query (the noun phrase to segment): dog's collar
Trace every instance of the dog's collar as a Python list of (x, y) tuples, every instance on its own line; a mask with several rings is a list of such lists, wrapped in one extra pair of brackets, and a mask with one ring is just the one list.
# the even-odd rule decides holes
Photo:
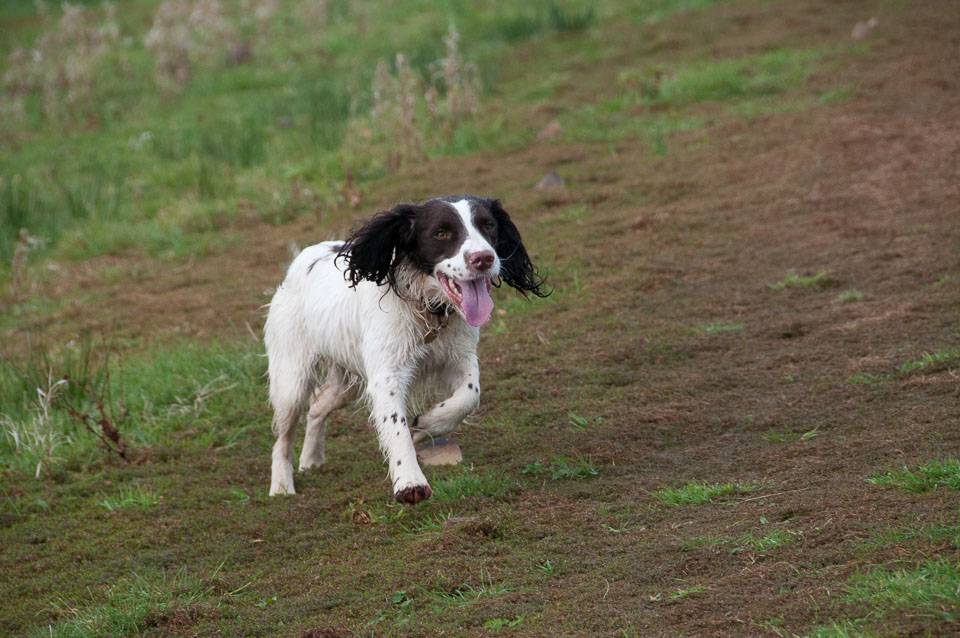
[(426, 302), (425, 307), (427, 312), (424, 318), (427, 330), (423, 335), (424, 345), (432, 343), (439, 335), (442, 329), (447, 325), (451, 311), (450, 305), (444, 304), (434, 305)]

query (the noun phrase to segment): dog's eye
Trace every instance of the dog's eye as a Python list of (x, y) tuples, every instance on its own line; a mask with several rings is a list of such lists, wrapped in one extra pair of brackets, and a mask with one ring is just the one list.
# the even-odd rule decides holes
[(491, 232), (495, 230), (496, 229), (496, 225), (492, 222), (487, 221), (484, 225), (484, 229)]
[(451, 238), (451, 232), (447, 230), (439, 230), (434, 233), (433, 238), (440, 240), (447, 240)]

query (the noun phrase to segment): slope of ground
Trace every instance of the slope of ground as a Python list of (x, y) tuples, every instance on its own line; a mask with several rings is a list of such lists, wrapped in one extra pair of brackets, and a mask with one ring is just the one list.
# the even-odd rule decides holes
[[(485, 393), (475, 425), (460, 429), (464, 466), (428, 472), (437, 497), (411, 510), (389, 505), (383, 467), (362, 414), (342, 411), (329, 424), (328, 467), (299, 478), (300, 496), (266, 498), (270, 438), (259, 364), (237, 369), (231, 387), (171, 419), (174, 436), (131, 461), (72, 462), (43, 483), (12, 469), (3, 478), (0, 628), (11, 635), (70, 620), (96, 634), (104, 618), (139, 618), (116, 634), (345, 636), (352, 635), (954, 635), (959, 631), (960, 487), (960, 326), (960, 90), (960, 13), (950, 0), (913, 5), (806, 0), (787, 3), (726, 3), (645, 25), (601, 24), (579, 39), (606, 43), (604, 60), (570, 58), (550, 98), (521, 110), (527, 126), (538, 128), (560, 115), (564, 135), (528, 146), (423, 162), (366, 187), (365, 200), (383, 204), (460, 191), (500, 196), (518, 224), (535, 261), (549, 270), (557, 292), (547, 301), (526, 302), (501, 293), (480, 344)], [(78, 265), (48, 282), (45, 294), (69, 301), (8, 334), (34, 329), (60, 340), (89, 329), (145, 343), (204, 349), (215, 337), (236, 341), (237, 360), (253, 350), (267, 291), (281, 278), (290, 240), (303, 244), (341, 233), (358, 213), (341, 209), (323, 220), (241, 227), (234, 248), (180, 264), (114, 257)], [(701, 95), (681, 83), (709, 61), (762, 57), (776, 51), (815, 52), (815, 61), (794, 85), (786, 79), (792, 57), (733, 71)], [(518, 46), (502, 86), (554, 46), (572, 46), (560, 39)], [(851, 43), (850, 28), (877, 13), (879, 24), (862, 42)], [(550, 170), (567, 180), (564, 189), (537, 192), (532, 185)], [(106, 507), (122, 487), (136, 491), (129, 506)], [(767, 83), (744, 89), (743, 77)]]

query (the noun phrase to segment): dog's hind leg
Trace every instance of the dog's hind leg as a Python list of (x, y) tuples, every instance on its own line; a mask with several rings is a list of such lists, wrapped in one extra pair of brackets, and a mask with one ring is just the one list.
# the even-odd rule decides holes
[(325, 462), (325, 440), (326, 420), (330, 413), (338, 409), (355, 398), (357, 387), (351, 384), (345, 371), (338, 366), (331, 366), (323, 386), (315, 390), (308, 410), (304, 445), (300, 456), (299, 467), (300, 471), (322, 466)]
[(272, 304), (265, 329), (265, 335), (270, 391), (270, 399), (274, 412), (272, 427), (276, 439), (272, 452), (272, 461), (270, 495), (295, 493), (293, 463), (293, 434), (302, 414), (305, 403), (316, 382), (316, 362), (306, 348), (295, 323), (291, 326), (289, 308), (285, 308), (279, 291)]

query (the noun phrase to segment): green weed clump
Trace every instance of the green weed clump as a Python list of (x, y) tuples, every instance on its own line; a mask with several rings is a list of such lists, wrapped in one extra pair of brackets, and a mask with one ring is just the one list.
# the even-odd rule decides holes
[(179, 610), (184, 611), (202, 606), (214, 610), (219, 607), (222, 599), (237, 592), (217, 594), (217, 575), (222, 567), (222, 562), (213, 573), (206, 577), (197, 576), (182, 568), (171, 575), (166, 572), (147, 574), (136, 573), (107, 588), (101, 595), (92, 596), (88, 604), (67, 605), (63, 600), (50, 602), (52, 609), (64, 617), (64, 621), (39, 629), (32, 634), (33, 638), (89, 638), (95, 636), (115, 636), (138, 635), (148, 630), (159, 614), (169, 614)]
[(714, 499), (751, 491), (757, 488), (757, 485), (735, 482), (721, 483), (693, 482), (677, 488), (665, 488), (648, 493), (661, 504), (669, 506), (694, 505), (700, 505), (714, 502)]
[(817, 629), (813, 635), (825, 636), (866, 635), (860, 630), (872, 620), (880, 619), (893, 612), (906, 611), (913, 615), (922, 615), (939, 619), (947, 623), (955, 623), (960, 617), (960, 603), (956, 594), (960, 589), (960, 565), (944, 557), (928, 558), (916, 567), (891, 570), (880, 567), (857, 574), (851, 578), (846, 587), (845, 601), (852, 604), (866, 605), (871, 613), (865, 618), (841, 621), (826, 627)]
[(822, 287), (830, 284), (831, 280), (827, 279), (827, 270), (820, 270), (817, 274), (810, 276), (803, 276), (792, 273), (779, 282), (768, 284), (771, 290), (778, 291), (782, 291), (789, 288), (801, 288)]
[(566, 480), (571, 479), (580, 480), (592, 478), (599, 475), (599, 469), (589, 457), (578, 456), (574, 459), (564, 457), (552, 456), (548, 466), (539, 461), (529, 464), (522, 470), (522, 474), (536, 477), (544, 475), (554, 480)]
[(511, 490), (515, 485), (515, 480), (508, 476), (502, 475), (486, 475), (464, 472), (451, 476), (431, 481), (434, 502), (457, 501), (479, 497), (497, 497)]
[(905, 466), (897, 470), (890, 470), (884, 473), (875, 475), (866, 479), (868, 483), (879, 486), (894, 487), (909, 493), (923, 493), (944, 487), (960, 491), (960, 460), (950, 457), (943, 461), (936, 460), (919, 466), (914, 471)]
[(921, 370), (940, 367), (955, 362), (960, 361), (960, 350), (956, 349), (948, 349), (946, 350), (923, 354), (920, 359), (903, 363), (897, 367), (897, 372), (904, 375)]

